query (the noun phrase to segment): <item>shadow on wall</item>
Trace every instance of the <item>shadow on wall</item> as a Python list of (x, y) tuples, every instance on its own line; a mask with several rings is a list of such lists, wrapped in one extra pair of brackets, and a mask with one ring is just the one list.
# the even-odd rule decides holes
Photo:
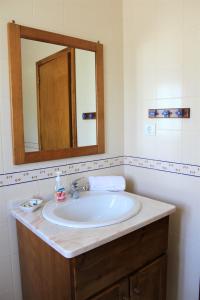
[[(184, 230), (181, 225), (183, 217), (186, 209), (180, 206), (176, 208), (176, 212), (170, 216), (169, 233), (169, 238), (168, 242), (169, 246), (168, 251), (168, 264), (167, 281), (168, 285), (167, 290), (167, 299), (178, 299), (178, 291), (180, 290), (179, 285), (180, 280), (180, 276), (184, 276), (185, 271), (181, 265), (180, 249), (183, 247), (182, 242), (180, 238), (182, 235), (182, 230)], [(127, 192), (137, 192), (137, 187), (132, 178), (127, 176), (126, 179), (127, 188), (126, 189)], [(152, 196), (153, 199), (168, 202), (170, 202), (165, 199), (157, 198), (156, 196), (148, 194), (143, 193), (139, 193), (140, 195), (148, 198)]]
[(178, 291), (180, 291), (179, 282), (180, 284), (180, 276), (183, 276), (184, 269), (181, 265), (180, 248), (183, 246), (180, 238), (182, 229), (181, 223), (184, 212), (184, 209), (181, 207), (177, 207), (175, 213), (170, 216), (168, 242), (168, 260), (167, 281), (168, 285), (167, 290), (167, 299), (177, 299), (179, 298)]
[(134, 183), (132, 179), (128, 177), (126, 177), (126, 191), (129, 192), (133, 193), (135, 189)]

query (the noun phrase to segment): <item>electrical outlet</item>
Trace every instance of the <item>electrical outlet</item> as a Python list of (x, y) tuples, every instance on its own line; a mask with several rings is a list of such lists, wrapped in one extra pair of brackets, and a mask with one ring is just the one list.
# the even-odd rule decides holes
[(156, 136), (156, 124), (154, 123), (146, 123), (144, 128), (144, 132), (146, 136)]

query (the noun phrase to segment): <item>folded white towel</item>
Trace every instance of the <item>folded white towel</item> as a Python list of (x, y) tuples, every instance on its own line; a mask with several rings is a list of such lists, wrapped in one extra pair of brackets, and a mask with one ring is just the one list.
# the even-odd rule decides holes
[(89, 176), (88, 178), (90, 190), (93, 191), (124, 191), (126, 187), (126, 185), (125, 178), (122, 176)]

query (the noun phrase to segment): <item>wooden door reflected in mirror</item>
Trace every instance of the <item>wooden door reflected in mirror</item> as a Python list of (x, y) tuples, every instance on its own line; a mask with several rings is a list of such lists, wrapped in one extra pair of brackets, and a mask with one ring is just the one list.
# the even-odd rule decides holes
[(13, 139), (13, 146), (14, 160), (16, 164), (69, 157), (102, 153), (104, 152), (104, 121), (103, 88), (103, 47), (101, 44), (18, 25), (13, 23), (8, 23), (8, 34), (10, 67)]
[(52, 150), (69, 148), (72, 146), (71, 139), (71, 132), (70, 93), (70, 50), (64, 49), (37, 62), (36, 78), (38, 101), (38, 127), (39, 131), (38, 135), (39, 139), (39, 150)]

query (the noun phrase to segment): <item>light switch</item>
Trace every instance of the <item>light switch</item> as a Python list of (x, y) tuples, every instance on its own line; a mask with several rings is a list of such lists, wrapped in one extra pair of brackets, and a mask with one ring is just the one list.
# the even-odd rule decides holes
[(156, 123), (146, 123), (144, 128), (144, 132), (146, 136), (155, 136), (156, 134)]

